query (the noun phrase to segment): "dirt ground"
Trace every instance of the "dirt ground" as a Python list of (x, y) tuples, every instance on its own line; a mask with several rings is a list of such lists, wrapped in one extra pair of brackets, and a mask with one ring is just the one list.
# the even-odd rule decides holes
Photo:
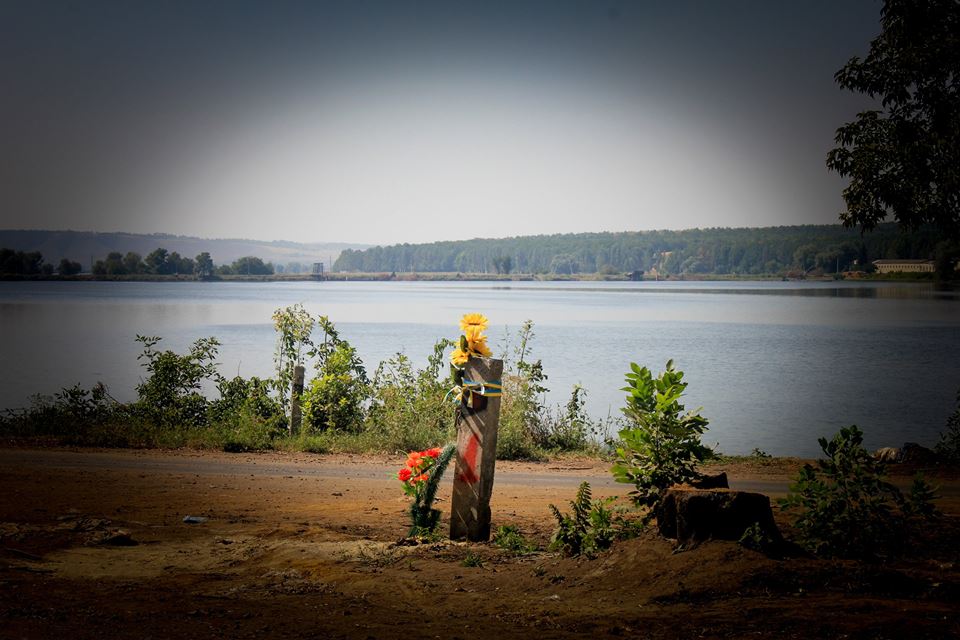
[[(947, 516), (930, 529), (912, 557), (885, 564), (795, 558), (774, 560), (730, 542), (714, 541), (680, 552), (652, 531), (590, 559), (572, 559), (545, 552), (515, 558), (490, 544), (440, 542), (410, 546), (396, 543), (407, 533), (406, 501), (392, 477), (402, 459), (298, 454), (231, 454), (189, 451), (105, 451), (6, 447), (0, 455), (0, 638), (397, 638), (559, 638), (611, 636), (645, 638), (960, 638), (960, 496), (957, 476), (933, 477), (945, 496), (938, 504)], [(492, 508), (495, 525), (512, 523), (545, 546), (554, 524), (547, 505), (552, 502), (564, 509), (583, 479), (593, 482), (596, 496), (623, 494), (628, 487), (611, 482), (607, 464), (591, 459), (538, 464), (498, 463)], [(732, 486), (781, 495), (799, 465), (798, 461), (720, 465), (730, 474)], [(438, 506), (449, 509), (449, 482)], [(187, 515), (207, 518), (197, 525), (182, 522)]]

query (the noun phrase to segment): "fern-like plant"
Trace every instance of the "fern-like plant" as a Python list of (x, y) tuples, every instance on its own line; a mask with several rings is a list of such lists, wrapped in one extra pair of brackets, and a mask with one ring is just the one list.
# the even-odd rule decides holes
[(550, 549), (559, 551), (567, 556), (593, 555), (598, 551), (609, 548), (615, 540), (637, 536), (643, 526), (636, 521), (625, 518), (618, 508), (608, 508), (607, 505), (614, 499), (610, 498), (593, 501), (589, 482), (583, 482), (579, 487), (574, 500), (570, 502), (572, 514), (563, 514), (553, 503), (549, 507), (558, 524), (551, 539)]

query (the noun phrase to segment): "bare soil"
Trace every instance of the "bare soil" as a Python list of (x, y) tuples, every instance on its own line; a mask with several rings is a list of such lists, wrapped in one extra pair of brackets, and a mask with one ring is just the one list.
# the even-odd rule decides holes
[[(558, 638), (615, 636), (649, 638), (960, 638), (960, 544), (960, 483), (955, 474), (933, 477), (945, 496), (938, 504), (947, 516), (925, 533), (909, 556), (883, 564), (803, 558), (772, 559), (731, 542), (712, 541), (682, 552), (652, 531), (590, 559), (565, 558), (544, 551), (516, 558), (491, 544), (440, 542), (410, 545), (402, 541), (408, 529), (405, 501), (393, 476), (401, 458), (161, 451), (44, 450), (12, 447), (0, 449), (0, 625), (1, 638), (301, 638)], [(511, 523), (545, 547), (554, 524), (547, 505), (552, 502), (565, 509), (581, 480), (590, 480), (597, 496), (624, 494), (627, 487), (611, 483), (607, 464), (593, 459), (538, 464), (498, 463), (493, 510), (494, 526)], [(757, 461), (715, 466), (711, 471), (727, 470), (733, 486), (781, 494), (796, 472), (799, 461)], [(207, 519), (194, 525), (182, 522), (186, 515)], [(449, 507), (449, 485), (438, 506)], [(786, 521), (774, 510), (782, 529), (789, 535)]]

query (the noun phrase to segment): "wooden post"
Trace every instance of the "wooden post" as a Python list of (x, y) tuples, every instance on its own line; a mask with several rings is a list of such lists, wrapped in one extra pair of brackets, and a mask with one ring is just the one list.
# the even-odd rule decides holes
[(301, 403), (300, 402), (304, 386), (304, 367), (298, 364), (294, 369), (294, 373), (291, 392), (291, 417), (288, 431), (292, 435), (298, 434), (300, 430), (302, 421)]
[[(491, 522), (490, 501), (493, 485), (501, 397), (486, 397), (475, 404), (475, 409), (461, 407), (463, 417), (458, 427), (456, 460), (452, 504), (450, 538), (474, 541), (485, 541), (489, 539)], [(474, 382), (489, 382), (500, 381), (503, 370), (503, 361), (489, 358), (470, 358), (465, 366), (465, 379)]]

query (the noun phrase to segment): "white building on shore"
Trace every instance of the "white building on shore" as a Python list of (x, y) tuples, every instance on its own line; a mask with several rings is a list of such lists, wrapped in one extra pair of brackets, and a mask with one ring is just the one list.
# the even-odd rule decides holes
[(886, 259), (884, 260), (876, 260), (872, 263), (876, 268), (877, 273), (914, 272), (933, 272), (935, 268), (934, 260), (901, 259)]

